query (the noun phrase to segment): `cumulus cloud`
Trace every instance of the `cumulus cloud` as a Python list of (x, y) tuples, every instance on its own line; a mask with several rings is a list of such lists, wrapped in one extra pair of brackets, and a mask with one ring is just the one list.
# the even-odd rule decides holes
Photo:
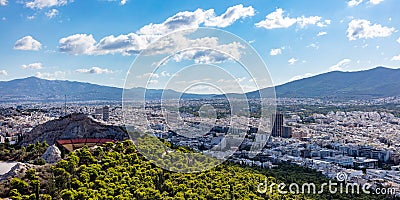
[(23, 69), (41, 69), (43, 68), (42, 63), (38, 62), (36, 63), (29, 64), (27, 65), (25, 64), (20, 67)]
[(8, 74), (9, 73), (5, 70), (0, 70), (0, 75), (7, 76)]
[(343, 70), (346, 66), (347, 68), (348, 64), (352, 61), (349, 59), (344, 59), (338, 62), (338, 63), (334, 65), (329, 68), (330, 71), (336, 71)]
[(233, 6), (227, 9), (225, 13), (219, 16), (215, 16), (215, 15), (205, 20), (205, 26), (218, 27), (219, 27), (223, 28), (231, 25), (236, 21), (243, 18), (250, 17), (255, 15), (255, 11), (253, 7), (249, 6), (250, 7), (245, 7), (241, 4), (238, 5), (234, 6)]
[(328, 35), (326, 34), (328, 33), (323, 31), (321, 32), (320, 32), (316, 35), (319, 36)]
[(35, 0), (33, 1), (29, 1), (25, 2), (25, 6), (28, 8), (35, 9), (41, 9), (51, 7), (59, 6), (63, 6), (71, 2), (73, 2), (73, 0)]
[(98, 42), (96, 46), (93, 46), (95, 42), (92, 36), (93, 41), (94, 41), (92, 50), (89, 49), (89, 53), (85, 54), (99, 54), (99, 55), (119, 53), (123, 55), (129, 55), (133, 53), (137, 53), (144, 49), (154, 40), (159, 37), (152, 35), (140, 35), (133, 33), (129, 33), (131, 34), (117, 36), (111, 35), (103, 38)]
[(304, 28), (309, 25), (315, 25), (319, 27), (324, 27), (330, 24), (332, 22), (329, 20), (322, 20), (322, 17), (318, 16), (311, 16), (307, 17), (303, 16), (295, 18), (292, 18), (286, 15), (287, 16), (284, 15), (285, 11), (283, 9), (279, 8), (273, 12), (267, 15), (265, 20), (263, 20), (255, 24), (256, 27), (261, 28), (270, 29), (283, 28), (287, 28), (292, 26), (296, 24), (301, 28)]
[(120, 5), (125, 5), (127, 2), (127, 0), (121, 0), (120, 3)]
[(40, 50), (42, 46), (40, 42), (36, 40), (31, 36), (26, 36), (16, 41), (16, 43), (14, 45), (14, 49), (17, 50), (31, 50), (36, 51)]
[(282, 46), (281, 48), (271, 49), (270, 51), (270, 55), (273, 56), (279, 55), (282, 54), (282, 50), (284, 49)]
[(0, 0), (0, 6), (7, 6), (8, 5), (8, 1), (6, 0)]
[(386, 27), (379, 24), (371, 24), (371, 22), (367, 20), (361, 19), (353, 19), (348, 25), (347, 34), (348, 40), (364, 39), (380, 37), (387, 37), (391, 35), (395, 30), (395, 28), (391, 27)]
[(113, 71), (105, 68), (103, 69), (104, 68), (95, 67), (91, 67), (93, 68), (85, 69), (78, 69), (75, 71), (79, 73), (94, 74), (106, 74), (113, 73)]
[(400, 45), (400, 36), (397, 40), (397, 41)]
[(50, 10), (44, 14), (46, 15), (46, 16), (51, 19), (52, 18), (58, 15), (59, 13), (60, 12), (56, 9), (52, 9)]
[[(193, 49), (180, 52), (174, 55), (173, 60), (177, 62), (180, 62), (184, 60), (192, 60), (196, 63), (219, 63), (223, 62), (227, 60), (238, 59), (240, 58), (240, 49), (245, 48), (242, 44), (235, 42), (227, 44), (218, 44), (218, 38), (212, 37), (207, 37), (198, 39), (195, 40), (183, 39), (176, 41), (182, 44)], [(209, 45), (207, 49), (201, 48), (204, 43)]]
[(393, 56), (391, 60), (394, 61), (400, 61), (400, 55), (396, 55), (398, 56)]
[(243, 7), (240, 3), (239, 5), (233, 6), (227, 9), (225, 13), (219, 16), (216, 16), (214, 9), (205, 10), (201, 9), (198, 9), (192, 12), (188, 11), (179, 12), (173, 16), (166, 19), (163, 23), (157, 24), (150, 24), (143, 27), (137, 32), (138, 34), (153, 35), (166, 34), (166, 33), (181, 29), (197, 28), (202, 24), (209, 27), (219, 27), (223, 28), (233, 24), (236, 21), (243, 18), (254, 16), (255, 10), (251, 6), (247, 7)]
[(351, 0), (347, 2), (348, 7), (354, 7), (359, 5), (364, 1), (362, 0)]
[(75, 34), (59, 40), (59, 51), (74, 55), (87, 54), (92, 54), (92, 52), (95, 48), (96, 41), (94, 39), (92, 35), (82, 34)]
[[(92, 35), (84, 34), (79, 34), (73, 35), (60, 39), (59, 51), (74, 55), (79, 55), (83, 54), (88, 55), (95, 55), (116, 54), (127, 55), (136, 54), (144, 50), (151, 43), (165, 34), (178, 30), (192, 28), (197, 28), (202, 25), (212, 27), (226, 27), (238, 20), (248, 17), (253, 16), (255, 11), (252, 7), (245, 7), (240, 4), (227, 9), (226, 12), (219, 16), (216, 15), (213, 9), (206, 10), (198, 9), (192, 12), (188, 11), (180, 12), (165, 20), (164, 22), (157, 24), (152, 23), (144, 26), (134, 33), (125, 34), (116, 36), (112, 35), (104, 37), (97, 42)], [(161, 49), (164, 52), (170, 51), (180, 45), (184, 45), (188, 47), (193, 47), (189, 45), (201, 46), (201, 41), (212, 42), (213, 39), (208, 38), (204, 39), (190, 40), (183, 36), (178, 38), (172, 39), (168, 49)], [(189, 52), (184, 58), (193, 57), (198, 57), (198, 60), (207, 60), (206, 56), (196, 54), (191, 57)], [(210, 58), (210, 60), (218, 60), (218, 58)], [(230, 47), (236, 46), (233, 43)], [(231, 49), (228, 53), (232, 53)]]
[(295, 64), (298, 60), (296, 58), (292, 58), (288, 60), (288, 63), (291, 65)]

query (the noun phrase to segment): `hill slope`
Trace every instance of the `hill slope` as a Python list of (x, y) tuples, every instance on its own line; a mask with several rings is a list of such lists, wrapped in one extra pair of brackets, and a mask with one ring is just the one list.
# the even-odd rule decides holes
[[(322, 74), (308, 78), (298, 80), (275, 87), (277, 97), (319, 97), (317, 98), (325, 97), (348, 98), (375, 97), (400, 96), (400, 69), (391, 69), (382, 67), (378, 67), (373, 69), (363, 71), (351, 72), (343, 72), (335, 71)], [(248, 97), (254, 98), (258, 96), (258, 91), (247, 93)], [(272, 90), (269, 88), (261, 89), (260, 92), (266, 92)]]

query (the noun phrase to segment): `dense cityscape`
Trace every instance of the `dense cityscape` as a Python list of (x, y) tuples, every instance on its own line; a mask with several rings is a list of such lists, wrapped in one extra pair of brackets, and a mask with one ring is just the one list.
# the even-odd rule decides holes
[[(243, 124), (249, 128), (239, 133), (243, 138), (243, 143), (232, 144), (232, 140), (226, 139), (229, 131), (229, 114), (223, 109), (218, 109), (225, 114), (215, 120), (214, 126), (201, 136), (189, 137), (179, 134), (175, 127), (171, 127), (170, 115), (163, 116), (159, 100), (146, 103), (147, 109), (135, 108), (138, 118), (145, 117), (143, 127), (136, 128), (149, 130), (154, 137), (161, 138), (176, 146), (184, 146), (196, 151), (207, 151), (217, 145), (221, 149), (229, 151), (232, 156), (228, 158), (228, 162), (246, 166), (270, 169), (282, 163), (289, 163), (313, 169), (330, 179), (335, 179), (338, 173), (345, 173), (348, 182), (362, 184), (368, 182), (375, 188), (383, 187), (388, 189), (387, 193), (400, 194), (400, 142), (396, 134), (400, 131), (400, 118), (389, 112), (354, 111), (348, 111), (348, 106), (375, 105), (384, 105), (398, 102), (400, 98), (389, 98), (370, 100), (360, 100), (352, 102), (345, 102), (320, 99), (306, 99), (286, 98), (277, 100), (278, 108), (274, 124), (265, 146), (258, 151), (256, 156), (250, 156), (250, 150), (257, 137), (257, 118), (251, 117), (248, 121), (243, 118)], [(12, 104), (2, 105), (1, 113), (0, 142), (11, 145), (20, 143), (21, 138), (26, 137), (35, 126), (39, 125), (72, 113), (81, 113), (102, 124), (118, 126), (124, 126), (123, 113), (123, 106), (118, 103), (94, 102), (84, 103), (49, 103), (45, 105), (40, 103)], [(193, 114), (202, 100), (189, 100), (183, 104), (185, 108), (191, 108), (189, 113), (178, 113), (185, 117), (185, 122), (204, 122), (204, 119)], [(229, 106), (225, 105), (226, 101), (217, 99), (207, 100), (207, 104), (217, 104), (219, 108)], [(334, 106), (338, 108), (327, 112), (318, 112), (322, 105)], [(304, 109), (289, 111), (289, 107), (302, 107), (302, 105), (313, 106), (311, 110)], [(74, 149), (68, 148), (66, 144), (58, 141), (58, 148)], [(12, 163), (7, 169), (10, 169), (18, 163)], [(80, 141), (74, 141), (76, 149)], [(90, 141), (85, 141), (86, 145), (90, 145)], [(2, 176), (8, 171), (2, 171)], [(282, 111), (284, 106), (288, 106)]]

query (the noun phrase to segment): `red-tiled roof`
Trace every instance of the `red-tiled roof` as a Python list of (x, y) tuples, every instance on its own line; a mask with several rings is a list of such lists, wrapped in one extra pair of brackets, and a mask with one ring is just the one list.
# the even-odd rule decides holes
[(78, 144), (95, 143), (100, 144), (108, 142), (113, 142), (116, 140), (110, 139), (104, 139), (86, 138), (81, 138), (77, 139), (73, 139), (61, 140), (57, 140), (57, 143), (60, 145), (74, 144)]

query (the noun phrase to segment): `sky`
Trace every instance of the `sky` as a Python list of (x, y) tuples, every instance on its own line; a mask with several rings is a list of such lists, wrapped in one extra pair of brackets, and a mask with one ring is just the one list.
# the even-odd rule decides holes
[[(258, 88), (269, 84), (278, 85), (291, 81), (331, 71), (354, 71), (370, 69), (379, 66), (394, 68), (400, 68), (400, 16), (398, 12), (400, 6), (396, 0), (253, 0), (242, 2), (234, 0), (229, 1), (191, 0), (148, 0), (144, 1), (126, 0), (0, 0), (0, 81), (4, 81), (32, 76), (48, 79), (70, 80), (110, 86), (123, 87), (127, 77), (139, 80), (151, 77), (152, 88), (164, 88), (162, 82), (166, 82), (184, 67), (192, 63), (200, 65), (219, 66), (228, 74), (232, 73), (232, 80), (221, 78), (219, 69), (211, 73), (196, 66), (200, 75), (196, 76), (180, 76), (179, 81), (184, 82), (181, 77), (187, 77), (186, 83), (205, 82), (210, 79), (221, 88), (227, 88), (228, 92), (236, 92), (233, 82), (238, 83), (243, 91), (255, 90), (254, 82), (258, 81)], [(172, 60), (157, 71), (132, 69), (132, 64), (140, 54), (162, 37), (180, 30), (201, 28), (202, 27), (219, 29), (235, 35), (243, 41), (223, 41), (224, 37), (199, 36), (197, 40), (188, 34), (181, 34), (168, 51), (174, 53)], [(269, 74), (263, 69), (253, 71), (258, 76), (256, 81), (253, 76), (246, 76), (240, 65), (232, 57), (244, 60), (251, 45), (265, 63)], [(175, 54), (182, 45), (186, 47), (200, 46), (206, 44), (211, 48), (228, 53), (231, 57), (208, 51), (202, 52), (193, 50)], [(207, 93), (213, 91), (199, 86), (194, 92)], [(129, 69), (135, 76), (127, 76)], [(269, 80), (260, 84), (262, 77)], [(185, 72), (197, 74), (195, 70)]]

